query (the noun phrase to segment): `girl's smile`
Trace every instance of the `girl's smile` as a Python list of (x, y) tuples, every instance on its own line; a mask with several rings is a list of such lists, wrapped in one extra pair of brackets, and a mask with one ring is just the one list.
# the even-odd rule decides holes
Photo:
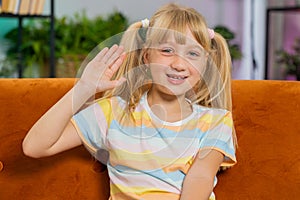
[(172, 84), (176, 85), (180, 85), (180, 84), (184, 83), (185, 79), (189, 77), (187, 76), (176, 74), (166, 74), (168, 78), (167, 80)]

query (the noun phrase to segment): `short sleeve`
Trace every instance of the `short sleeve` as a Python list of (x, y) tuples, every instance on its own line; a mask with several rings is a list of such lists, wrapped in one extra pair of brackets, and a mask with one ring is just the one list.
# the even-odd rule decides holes
[(233, 122), (231, 112), (222, 110), (222, 111), (218, 110), (213, 112), (210, 115), (210, 122), (208, 126), (209, 127), (205, 133), (203, 138), (200, 141), (200, 150), (209, 149), (213, 149), (218, 151), (224, 154), (224, 160), (221, 166), (230, 166), (235, 164), (236, 162), (235, 149), (233, 139)]
[(86, 108), (78, 113), (72, 117), (71, 121), (75, 127), (84, 145), (95, 158), (101, 149), (107, 150), (106, 141), (106, 137), (109, 123), (110, 119), (110, 115), (111, 105), (109, 100), (102, 100), (95, 103)]

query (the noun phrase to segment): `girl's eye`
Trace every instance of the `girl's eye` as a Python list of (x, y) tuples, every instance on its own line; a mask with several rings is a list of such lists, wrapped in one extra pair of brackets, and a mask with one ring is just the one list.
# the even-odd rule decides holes
[(174, 50), (171, 48), (162, 48), (161, 50), (162, 54), (166, 55), (170, 55), (174, 54)]
[(189, 56), (194, 57), (199, 57), (200, 55), (200, 53), (194, 51), (190, 51), (188, 54)]

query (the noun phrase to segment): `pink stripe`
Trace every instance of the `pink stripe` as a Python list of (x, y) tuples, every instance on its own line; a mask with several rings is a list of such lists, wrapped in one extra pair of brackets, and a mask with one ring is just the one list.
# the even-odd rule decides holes
[(105, 142), (106, 140), (106, 136), (108, 128), (108, 123), (102, 110), (100, 106), (101, 105), (95, 104), (94, 104), (93, 108), (97, 123), (99, 127), (100, 131), (102, 135), (100, 136), (102, 137)]

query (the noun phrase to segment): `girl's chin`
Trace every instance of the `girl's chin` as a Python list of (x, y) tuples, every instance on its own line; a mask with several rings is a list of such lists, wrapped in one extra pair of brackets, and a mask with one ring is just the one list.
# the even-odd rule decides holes
[(161, 87), (156, 87), (151, 89), (153, 90), (157, 90), (159, 94), (160, 93), (165, 94), (165, 95), (176, 96), (180, 96), (185, 95), (188, 90), (183, 88), (173, 87), (175, 88), (169, 87), (159, 86)]

